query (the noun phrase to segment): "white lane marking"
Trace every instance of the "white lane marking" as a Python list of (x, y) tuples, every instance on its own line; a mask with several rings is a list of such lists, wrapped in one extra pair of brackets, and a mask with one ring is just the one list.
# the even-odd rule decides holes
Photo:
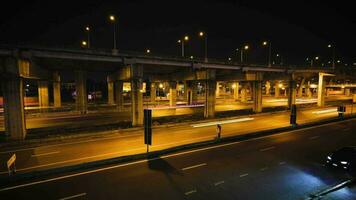
[(189, 195), (197, 192), (195, 189), (187, 192), (185, 192), (185, 195)]
[(240, 178), (250, 175), (248, 173), (244, 173), (246, 174), (242, 174), (239, 176)]
[(82, 193), (80, 194), (79, 194), (67, 197), (59, 199), (60, 200), (66, 200), (73, 199), (79, 197), (87, 195), (85, 194), (87, 193)]
[[(146, 162), (155, 160), (160, 158), (151, 158), (153, 159), (149, 159), (122, 164), (98, 169), (79, 173), (54, 178), (40, 181), (19, 185), (14, 186), (0, 189), (0, 192), (5, 191), (11, 190), (24, 187), (50, 182), (65, 179), (83, 175), (95, 173), (112, 169), (128, 166), (142, 163), (146, 163)], [(204, 151), (212, 149), (219, 148), (227, 146), (231, 146), (239, 143), (258, 140), (262, 140), (264, 139), (273, 137), (292, 133), (297, 132), (301, 132), (302, 134), (304, 130), (307, 130), (314, 129), (340, 123), (341, 122), (331, 122), (333, 123), (324, 124), (306, 128), (284, 132), (273, 135), (265, 136), (244, 141), (240, 142), (242, 141), (235, 142), (209, 147), (183, 152), (178, 153), (169, 155), (161, 156), (161, 158), (168, 158), (183, 155), (197, 152)], [(7, 171), (4, 173), (8, 173)]]
[(274, 146), (270, 146), (272, 147), (268, 147), (266, 148), (260, 149), (261, 152), (271, 150), (275, 148)]
[(35, 154), (31, 155), (31, 157), (35, 157), (44, 156), (55, 154), (60, 153), (59, 151), (54, 151), (56, 152), (51, 152), (40, 154)]
[(287, 163), (284, 161), (281, 162), (279, 162), (279, 165), (283, 165)]
[(205, 123), (195, 124), (191, 125), (192, 127), (197, 128), (201, 127), (214, 126), (218, 124), (222, 124), (235, 123), (249, 121), (254, 120), (254, 118), (241, 118), (239, 119), (228, 120), (222, 121), (218, 121)]
[(337, 108), (332, 108), (334, 109), (328, 109), (317, 111), (311, 112), (314, 114), (323, 114), (328, 113), (337, 112)]
[(314, 137), (309, 137), (309, 140), (313, 140), (319, 138), (321, 136), (312, 136)]
[(264, 171), (268, 169), (268, 167), (264, 167), (260, 169), (260, 171)]
[(226, 182), (224, 181), (221, 181), (214, 183), (214, 186), (219, 186), (217, 185), (223, 184)]
[(183, 171), (196, 168), (208, 165), (206, 163), (202, 163), (200, 164), (199, 164), (187, 167), (181, 169), (183, 170)]

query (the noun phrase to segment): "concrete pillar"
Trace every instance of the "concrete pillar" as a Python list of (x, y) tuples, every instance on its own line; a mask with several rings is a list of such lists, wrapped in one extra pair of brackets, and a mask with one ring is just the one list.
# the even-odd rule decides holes
[(232, 84), (234, 85), (233, 89), (233, 93), (234, 99), (236, 102), (239, 98), (239, 82), (236, 82)]
[(254, 103), (253, 106), (253, 112), (258, 113), (262, 112), (262, 81), (253, 81), (252, 88), (252, 98)]
[(298, 95), (298, 97), (303, 97), (303, 87), (305, 82), (305, 78), (302, 78), (301, 82), (299, 86)]
[(309, 80), (307, 86), (306, 90), (306, 94), (308, 98), (312, 98), (312, 92), (310, 86), (310, 82)]
[(84, 71), (76, 71), (75, 74), (76, 95), (76, 110), (83, 114), (86, 113), (87, 113), (87, 93), (86, 76), (86, 72)]
[(325, 105), (325, 98), (324, 100), (325, 94), (325, 83), (324, 76), (320, 73), (319, 72), (319, 76), (318, 91), (318, 95), (317, 104), (320, 108), (321, 107)]
[(246, 101), (247, 103), (247, 87), (245, 82), (242, 86), (241, 91), (241, 102), (245, 103)]
[(177, 82), (173, 81), (172, 81), (170, 82), (169, 83), (169, 94), (170, 92), (169, 99), (169, 105), (172, 106), (176, 106), (177, 92)]
[(270, 95), (270, 93), (271, 83), (268, 81), (266, 81), (265, 87), (266, 91), (266, 95)]
[(1, 78), (2, 80), (3, 102), (4, 100), (4, 121), (5, 131), (6, 135), (10, 136), (11, 139), (16, 140), (20, 140), (25, 139), (26, 135), (26, 127), (24, 111), (24, 106), (23, 93), (24, 95), (23, 86), (23, 79), (14, 75), (7, 75)]
[(220, 95), (220, 84), (217, 80), (216, 85), (216, 97), (219, 97)]
[(61, 107), (61, 88), (60, 77), (59, 72), (54, 72), (53, 75), (53, 91), (54, 103), (54, 107), (57, 107), (55, 108)]
[(288, 108), (291, 109), (292, 105), (295, 104), (296, 104), (296, 81), (292, 80), (289, 81), (288, 94)]
[(198, 99), (197, 94), (197, 82), (195, 81), (186, 81), (187, 90), (186, 95), (187, 104), (190, 105), (196, 104)]
[(109, 105), (113, 105), (115, 101), (114, 100), (114, 82), (109, 80), (109, 77), (107, 80), (108, 96), (108, 103)]
[(143, 124), (143, 95), (141, 91), (142, 87), (142, 81), (138, 79), (132, 79), (131, 82), (131, 116), (132, 126), (142, 126)]
[(49, 100), (48, 85), (48, 81), (38, 81), (38, 93), (39, 107), (41, 108), (50, 106), (49, 105)]
[(123, 81), (116, 81), (115, 84), (115, 102), (117, 106), (117, 109), (120, 111), (122, 111), (124, 107), (123, 90)]
[(276, 98), (280, 96), (280, 90), (279, 85), (279, 81), (276, 81), (275, 84), (274, 88), (275, 90), (275, 96)]
[(216, 92), (216, 81), (214, 80), (206, 80), (205, 91), (205, 102), (204, 117), (207, 118), (211, 118), (215, 116), (215, 110)]
[(351, 89), (349, 88), (345, 88), (345, 94), (346, 96), (350, 96), (351, 92)]
[(155, 83), (151, 83), (150, 88), (150, 98), (152, 103), (156, 102), (156, 92), (157, 94), (156, 89), (156, 84)]

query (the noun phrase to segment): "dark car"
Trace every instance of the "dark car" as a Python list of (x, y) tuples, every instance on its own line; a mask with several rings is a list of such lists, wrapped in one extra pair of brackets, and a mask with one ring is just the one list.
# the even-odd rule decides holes
[(327, 159), (326, 161), (327, 165), (334, 167), (341, 168), (349, 170), (354, 169), (356, 168), (356, 147), (344, 147), (342, 148), (337, 150), (333, 152), (329, 155), (328, 154)]

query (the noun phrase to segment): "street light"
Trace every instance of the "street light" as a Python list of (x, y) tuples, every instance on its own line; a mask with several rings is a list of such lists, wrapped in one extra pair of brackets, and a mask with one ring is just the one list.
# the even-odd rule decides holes
[(331, 48), (332, 48), (332, 67), (335, 68), (335, 46), (331, 44), (327, 44), (329, 45), (326, 47)]
[(117, 27), (116, 22), (116, 16), (114, 15), (109, 15), (109, 20), (113, 25), (113, 48), (116, 52), (117, 48), (117, 43), (116, 45), (117, 41), (116, 43), (117, 30), (116, 25)]
[(86, 42), (88, 41), (82, 40), (81, 43), (82, 47), (87, 48), (88, 43)]
[(207, 34), (201, 31), (200, 33), (199, 31), (199, 37), (202, 37), (200, 38), (204, 37), (205, 43), (204, 47), (205, 51), (204, 50), (205, 54), (205, 62), (208, 62), (207, 50), (208, 46), (208, 38)]
[(182, 57), (186, 56), (185, 55), (184, 48), (185, 41), (186, 43), (189, 39), (189, 35), (188, 37), (187, 35), (182, 38), (184, 39), (180, 39), (177, 41), (180, 45), (181, 43), (181, 47)]
[(152, 52), (151, 51), (150, 49), (146, 49), (146, 53), (148, 54)]
[(268, 67), (271, 67), (271, 54), (272, 50), (271, 52), (272, 48), (272, 43), (269, 41), (265, 41), (261, 44), (264, 46), (267, 46), (267, 44), (269, 49), (268, 52)]
[(90, 48), (90, 32), (91, 30), (89, 26), (87, 26), (85, 27), (85, 31), (87, 34), (87, 47)]
[[(243, 63), (243, 53), (244, 49), (246, 51), (250, 48), (248, 47), (250, 46), (246, 45), (242, 47), (240, 51), (240, 55), (241, 63)], [(238, 50), (237, 48), (236, 50)]]

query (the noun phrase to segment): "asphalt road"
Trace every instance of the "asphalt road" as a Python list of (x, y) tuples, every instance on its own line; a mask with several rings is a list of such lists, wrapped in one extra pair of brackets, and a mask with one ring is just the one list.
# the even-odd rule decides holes
[[(49, 145), (45, 143), (36, 147), (24, 147), (7, 149), (3, 148), (0, 151), (0, 162), (6, 162), (15, 152), (17, 157), (17, 162), (16, 162), (18, 173), (23, 173), (35, 170), (40, 170), (62, 166), (65, 166), (116, 157), (141, 153), (146, 153), (146, 147), (143, 143), (143, 129), (123, 130), (115, 131), (107, 137), (97, 137), (84, 139), (61, 141), (57, 144)], [(204, 141), (213, 140), (216, 135), (216, 127), (215, 123), (220, 123), (222, 128), (221, 138), (236, 135), (241, 135), (258, 131), (290, 126), (289, 122), (290, 112), (279, 112), (272, 114), (264, 114), (225, 119), (215, 119), (199, 122), (177, 124), (168, 127), (166, 126), (157, 127), (153, 129), (153, 145), (149, 148), (152, 150), (160, 150), (181, 145)], [(299, 110), (297, 123), (302, 124), (309, 122), (313, 122), (328, 118), (337, 117), (336, 108), (317, 109)], [(0, 176), (7, 175), (6, 165), (0, 165)]]
[[(356, 119), (341, 122), (295, 131), (287, 132), (275, 135), (247, 141), (230, 143), (182, 152), (157, 158), (130, 163), (108, 166), (92, 170), (66, 174), (59, 174), (55, 176), (1, 187), (0, 193), (1, 199), (264, 199), (305, 199), (309, 194), (351, 177), (346, 172), (328, 168), (323, 165), (327, 154), (332, 151), (343, 146), (356, 145)], [(355, 193), (354, 189), (349, 191)]]

